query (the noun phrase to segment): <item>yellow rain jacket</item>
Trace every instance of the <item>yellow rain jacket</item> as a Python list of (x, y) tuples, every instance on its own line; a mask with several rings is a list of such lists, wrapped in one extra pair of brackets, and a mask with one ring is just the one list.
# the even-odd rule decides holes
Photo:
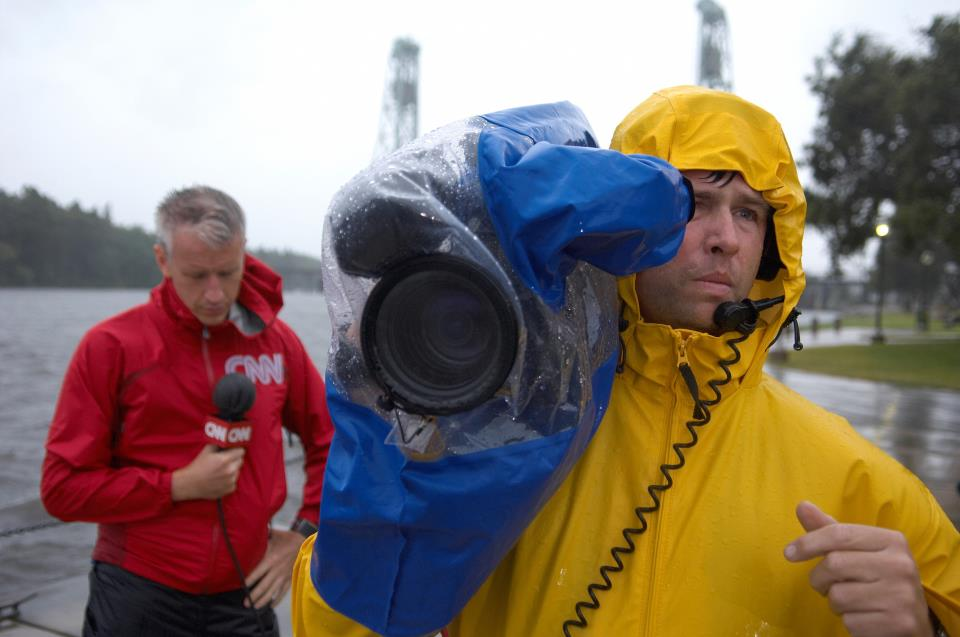
[[(674, 485), (662, 493), (660, 510), (645, 515), (646, 531), (630, 536), (637, 549), (621, 556), (624, 571), (607, 573), (613, 588), (595, 592), (600, 608), (581, 608), (587, 627), (567, 626), (569, 635), (628, 636), (728, 636), (847, 635), (841, 620), (809, 585), (808, 574), (816, 561), (794, 565), (783, 557), (784, 546), (804, 533), (794, 514), (798, 501), (809, 500), (840, 521), (898, 529), (905, 534), (918, 564), (928, 603), (951, 635), (960, 636), (960, 536), (930, 493), (914, 475), (855, 432), (845, 420), (814, 405), (762, 371), (768, 349), (804, 287), (800, 258), (805, 204), (794, 163), (779, 124), (770, 114), (732, 95), (695, 87), (680, 87), (657, 93), (634, 110), (615, 131), (612, 147), (623, 152), (656, 155), (682, 169), (735, 170), (773, 206), (778, 249), (783, 266), (774, 281), (756, 281), (749, 297), (756, 299), (785, 295), (785, 303), (763, 312), (758, 329), (738, 347), (739, 359), (729, 343), (738, 333), (716, 336), (644, 322), (639, 314), (633, 276), (619, 281), (629, 327), (623, 333), (627, 364), (614, 383), (608, 412), (583, 457), (514, 547), (448, 630), (452, 637), (556, 637), (564, 634), (564, 621), (577, 619), (577, 602), (588, 602), (587, 585), (602, 582), (599, 567), (616, 564), (610, 549), (627, 545), (622, 530), (644, 526), (634, 510), (653, 504), (647, 487), (666, 482), (659, 466), (680, 463), (673, 445), (689, 443), (694, 401), (678, 369), (684, 361), (692, 368), (703, 401), (716, 398), (708, 383), (731, 379), (718, 387), (722, 398), (710, 410), (710, 422), (695, 428), (700, 441), (683, 452), (685, 465), (670, 472)], [(293, 623), (296, 636), (371, 634), (328, 608), (309, 582), (312, 539), (304, 544), (293, 578)]]

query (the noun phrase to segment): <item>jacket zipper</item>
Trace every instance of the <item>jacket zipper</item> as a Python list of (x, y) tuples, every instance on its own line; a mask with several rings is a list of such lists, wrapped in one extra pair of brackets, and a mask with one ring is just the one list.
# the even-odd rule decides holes
[[(214, 374), (210, 356), (208, 343), (210, 338), (210, 332), (208, 326), (203, 326), (201, 333), (201, 353), (209, 385), (209, 389), (212, 395), (214, 384)], [(219, 535), (221, 531), (219, 522), (219, 518), (215, 509), (213, 517), (210, 557), (208, 564), (208, 576), (214, 575), (217, 555), (219, 548)], [(215, 501), (211, 503), (216, 507), (217, 503)]]
[(678, 358), (678, 370), (692, 399), (694, 406), (693, 417), (697, 419), (701, 419), (705, 416), (700, 404), (699, 387), (695, 376), (688, 362), (686, 355), (686, 338), (680, 344)]
[[(219, 537), (221, 532), (219, 522), (215, 513), (212, 529), (211, 547), (207, 582), (211, 576), (215, 575), (214, 568), (217, 560), (216, 559), (217, 553), (219, 549)], [(216, 506), (216, 502), (213, 502), (214, 506)], [(208, 589), (205, 593), (210, 593)]]
[[(670, 489), (660, 493), (660, 509), (654, 514), (659, 516), (652, 544), (651, 561), (644, 627), (642, 635), (651, 635), (654, 612), (654, 599), (657, 588), (656, 583), (656, 578), (661, 531), (665, 528), (666, 516), (666, 504)], [(680, 393), (676, 393), (672, 411), (666, 420), (665, 425), (667, 429), (664, 448), (660, 464), (672, 463), (674, 459), (671, 455), (671, 451), (674, 440), (674, 422), (681, 407)], [(682, 337), (678, 344), (678, 358), (677, 365), (680, 376), (689, 389), (692, 372), (688, 362), (686, 351), (688, 339)], [(699, 399), (694, 395), (695, 404)], [(696, 386), (694, 379), (694, 391)]]
[(208, 344), (210, 337), (209, 327), (203, 326), (201, 334), (201, 351), (209, 384), (211, 393), (214, 385), (214, 374), (210, 357)]

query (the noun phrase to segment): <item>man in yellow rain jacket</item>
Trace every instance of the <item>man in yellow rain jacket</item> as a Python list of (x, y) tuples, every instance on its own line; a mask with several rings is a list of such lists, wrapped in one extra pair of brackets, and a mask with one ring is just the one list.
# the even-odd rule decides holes
[[(918, 478), (860, 436), (841, 418), (822, 410), (762, 372), (768, 349), (790, 317), (805, 284), (799, 257), (806, 205), (793, 160), (778, 122), (765, 111), (730, 94), (696, 87), (678, 87), (657, 93), (634, 110), (614, 132), (613, 149), (661, 157), (679, 168), (693, 185), (697, 207), (677, 256), (667, 264), (619, 280), (624, 309), (625, 366), (614, 382), (608, 412), (582, 459), (449, 629), (452, 636), (643, 635), (951, 635), (960, 636), (960, 535)], [(293, 622), (296, 635), (369, 635), (367, 630), (330, 610), (312, 587), (309, 574), (312, 540), (306, 541), (294, 573)], [(713, 317), (719, 303), (747, 298), (772, 302), (736, 305), (733, 320), (719, 328)]]

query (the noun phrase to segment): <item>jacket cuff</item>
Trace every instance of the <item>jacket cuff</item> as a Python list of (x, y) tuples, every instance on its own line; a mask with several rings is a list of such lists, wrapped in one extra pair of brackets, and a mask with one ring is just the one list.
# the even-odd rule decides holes
[(162, 494), (165, 498), (168, 509), (171, 508), (175, 503), (172, 496), (172, 479), (173, 471), (163, 471), (160, 475), (159, 486)]
[(320, 505), (314, 505), (312, 506), (303, 506), (297, 511), (295, 520), (298, 519), (303, 519), (315, 525), (319, 525), (319, 513)]
[(929, 613), (930, 621), (933, 629), (933, 633), (934, 637), (950, 637), (946, 630), (935, 613), (930, 608)]

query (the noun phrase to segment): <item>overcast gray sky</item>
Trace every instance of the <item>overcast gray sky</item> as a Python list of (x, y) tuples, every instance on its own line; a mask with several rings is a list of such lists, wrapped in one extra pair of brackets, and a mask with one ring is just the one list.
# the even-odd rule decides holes
[[(171, 189), (198, 182), (230, 192), (248, 212), (248, 235), (252, 246), (295, 249), (319, 257), (323, 217), (333, 192), (370, 161), (376, 138), (387, 62), (394, 37), (411, 36), (420, 44), (420, 132), (466, 117), (525, 104), (570, 100), (585, 112), (602, 144), (607, 144), (618, 121), (656, 88), (695, 82), (699, 19), (694, 0), (667, 2), (592, 0), (588, 2), (497, 0), (482, 2), (320, 2), (0, 0), (0, 188), (10, 192), (31, 184), (63, 204), (76, 200), (84, 207), (110, 205), (115, 223), (152, 228), (153, 207)], [(927, 26), (934, 14), (960, 12), (958, 0), (807, 0), (789, 3), (766, 0), (720, 0), (729, 22), (735, 91), (779, 117), (799, 159), (815, 124), (817, 104), (804, 82), (835, 33), (865, 31), (902, 50), (918, 46), (917, 29)], [(810, 273), (823, 272), (822, 241), (806, 241), (805, 265)]]

